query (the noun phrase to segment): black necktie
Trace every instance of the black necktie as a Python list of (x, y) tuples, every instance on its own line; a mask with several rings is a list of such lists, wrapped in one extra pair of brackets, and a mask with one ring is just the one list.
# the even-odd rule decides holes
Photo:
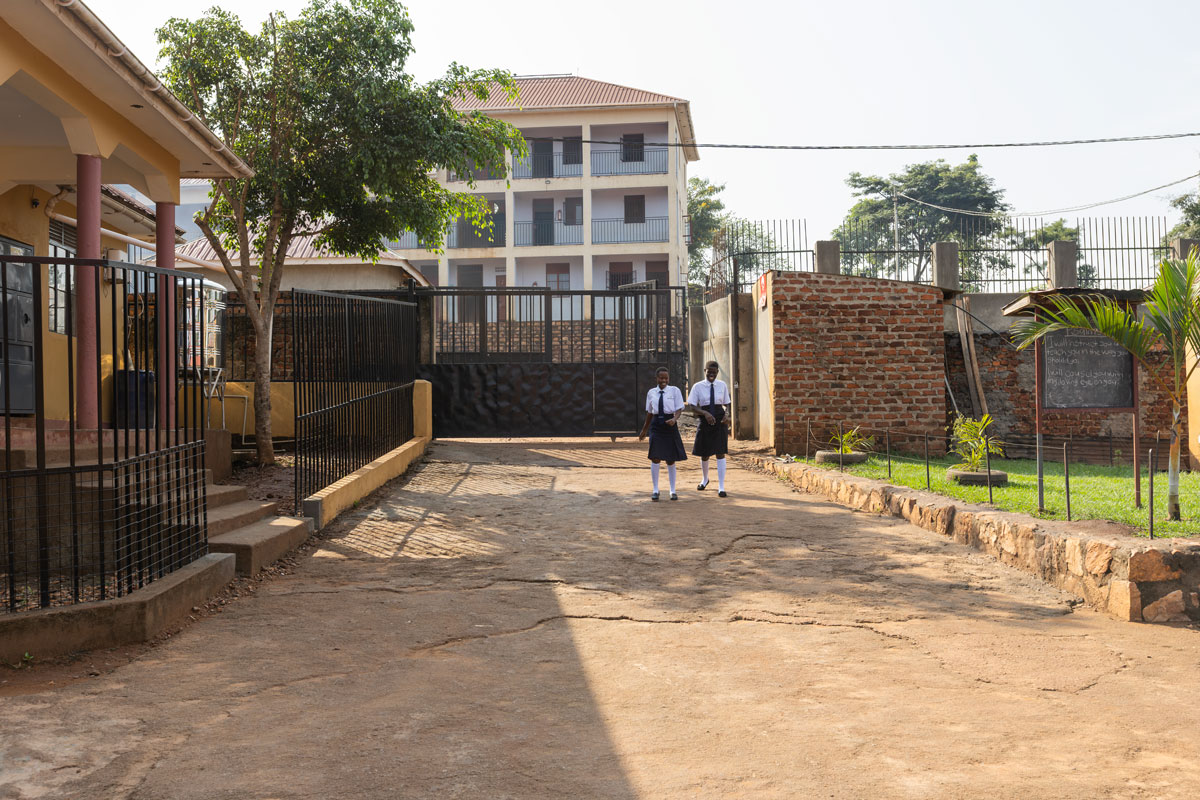
[(715, 382), (710, 382), (710, 407), (716, 407), (715, 396)]
[(660, 388), (660, 393), (658, 403), (658, 413), (661, 415), (665, 415), (664, 406), (664, 391), (666, 390)]

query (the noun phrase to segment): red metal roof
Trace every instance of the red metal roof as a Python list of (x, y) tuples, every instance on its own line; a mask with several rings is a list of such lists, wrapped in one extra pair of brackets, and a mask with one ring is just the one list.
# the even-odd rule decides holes
[(515, 79), (518, 90), (518, 101), (514, 102), (507, 97), (498, 85), (492, 85), (488, 99), (482, 100), (474, 96), (454, 98), (453, 105), (459, 111), (498, 111), (505, 110), (624, 105), (662, 105), (688, 102), (680, 98), (582, 77), (581, 76), (519, 77)]

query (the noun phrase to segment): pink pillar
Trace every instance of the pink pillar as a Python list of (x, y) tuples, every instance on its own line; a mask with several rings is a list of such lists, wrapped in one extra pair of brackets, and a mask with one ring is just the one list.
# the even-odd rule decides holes
[[(176, 373), (179, 367), (186, 366), (175, 362), (176, 344), (174, 338), (177, 294), (175, 281), (162, 275), (157, 277), (157, 364), (156, 387), (159, 427), (165, 431), (179, 427), (176, 417)], [(175, 204), (159, 202), (156, 206), (156, 266), (167, 269), (175, 269)]]
[[(97, 327), (98, 303), (98, 268), (93, 266), (77, 266), (74, 272), (76, 291), (76, 366), (77, 424), (80, 429), (96, 429), (100, 428), (98, 402), (98, 331)], [(101, 158), (93, 155), (77, 155), (77, 179), (76, 183), (77, 205), (77, 257), (83, 259), (100, 259), (101, 197)]]

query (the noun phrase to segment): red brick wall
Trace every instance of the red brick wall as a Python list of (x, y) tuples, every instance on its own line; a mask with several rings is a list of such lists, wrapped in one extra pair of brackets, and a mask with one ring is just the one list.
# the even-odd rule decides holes
[(945, 423), (945, 346), (942, 291), (934, 287), (875, 279), (802, 272), (776, 272), (771, 295), (774, 319), (774, 405), (777, 446), (790, 453), (803, 452), (806, 432), (810, 430), (814, 439), (825, 441), (838, 422), (879, 430), (905, 428), (912, 432), (943, 432)]

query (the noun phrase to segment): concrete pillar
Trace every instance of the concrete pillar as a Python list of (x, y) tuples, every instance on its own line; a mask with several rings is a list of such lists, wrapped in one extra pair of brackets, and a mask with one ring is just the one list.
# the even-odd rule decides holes
[[(583, 258), (583, 291), (590, 291), (594, 290), (595, 280), (594, 271), (595, 267), (594, 262), (594, 258), (589, 249), (584, 251)], [(585, 313), (590, 315), (590, 306), (585, 306)]]
[(510, 253), (505, 253), (505, 266), (506, 286), (512, 287), (517, 285), (517, 273), (516, 256)]
[(438, 256), (438, 285), (442, 287), (450, 286), (450, 279), (449, 264), (447, 256), (444, 253)]
[[(176, 351), (175, 334), (177, 294), (175, 280), (159, 274), (157, 278), (156, 307), (157, 335), (156, 394), (157, 398), (159, 427), (164, 430), (170, 430), (179, 426), (176, 417), (176, 373), (179, 366), (193, 366), (189, 364), (179, 365), (175, 359)], [(160, 202), (156, 204), (155, 265), (162, 268), (175, 269), (175, 204)], [(199, 348), (203, 346), (204, 336), (192, 346)]]
[(823, 274), (840, 274), (840, 241), (816, 241), (815, 246), (815, 272)]
[(517, 286), (517, 279), (515, 251), (515, 221), (516, 213), (514, 192), (510, 180), (505, 190), (505, 252), (506, 282), (508, 286)]
[(594, 290), (596, 282), (594, 273), (595, 265), (592, 253), (592, 185), (591, 150), (591, 124), (584, 123), (581, 127), (582, 145), (582, 163), (581, 176), (583, 239), (583, 289), (587, 291)]
[[(97, 392), (98, 378), (98, 363), (97, 319), (98, 309), (97, 278), (98, 268), (93, 266), (77, 266), (74, 273), (76, 289), (76, 368), (77, 426), (82, 429), (96, 429), (100, 427)], [(100, 259), (101, 195), (101, 161), (98, 155), (77, 155), (77, 257), (84, 259)]]
[(933, 285), (940, 288), (956, 290), (960, 288), (959, 279), (959, 247), (957, 242), (935, 242), (932, 247), (933, 277)]
[[(1196, 249), (1200, 250), (1200, 240), (1194, 239), (1178, 238), (1171, 241), (1170, 245), (1171, 249), (1171, 258), (1183, 260), (1187, 258), (1192, 249)], [(1200, 257), (1200, 252), (1197, 256)]]
[(1054, 241), (1047, 244), (1049, 267), (1048, 283), (1050, 288), (1078, 288), (1077, 259), (1077, 243), (1072, 241)]

